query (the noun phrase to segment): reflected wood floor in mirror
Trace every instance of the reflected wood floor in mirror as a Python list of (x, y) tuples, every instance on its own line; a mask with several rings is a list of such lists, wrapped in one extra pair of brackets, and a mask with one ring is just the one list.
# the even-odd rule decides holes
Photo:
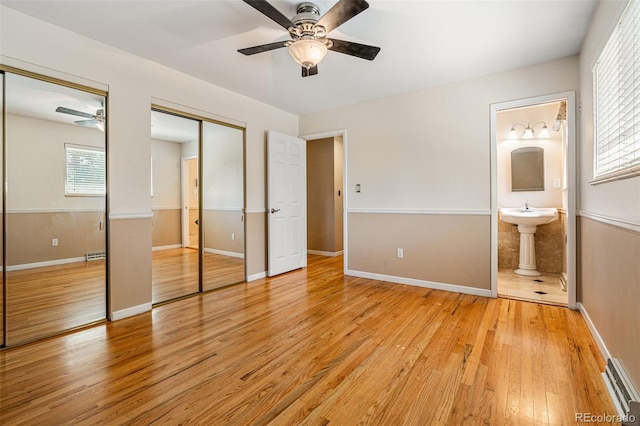
[(156, 307), (152, 312), (0, 352), (0, 424), (57, 424), (297, 424), (422, 424), (575, 424), (575, 413), (615, 414), (599, 373), (605, 364), (580, 314), (565, 308), (504, 299), (494, 299), (343, 276), (341, 258), (309, 257), (309, 268), (230, 287)]
[(198, 250), (189, 248), (176, 248), (174, 249), (160, 250), (152, 252), (152, 302), (157, 303), (164, 302), (179, 297), (199, 292), (198, 275)]
[(8, 346), (40, 338), (98, 321), (106, 319), (106, 277), (104, 260), (85, 261), (60, 265), (7, 272), (7, 334)]
[[(152, 257), (152, 303), (159, 303), (198, 292), (198, 250), (189, 248), (170, 249), (154, 251)], [(205, 291), (245, 281), (244, 268), (244, 259), (235, 257), (205, 252), (203, 266), (203, 286)]]

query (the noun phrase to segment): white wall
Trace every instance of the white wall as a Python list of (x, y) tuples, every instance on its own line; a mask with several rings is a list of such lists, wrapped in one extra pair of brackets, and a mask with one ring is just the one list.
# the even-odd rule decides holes
[(181, 209), (181, 144), (175, 142), (152, 139), (151, 146), (151, 153), (153, 161), (153, 188), (152, 207), (154, 210), (159, 209)]
[(243, 135), (241, 130), (211, 123), (204, 123), (203, 134), (203, 206), (204, 210), (213, 209), (234, 209), (241, 210), (243, 206)]

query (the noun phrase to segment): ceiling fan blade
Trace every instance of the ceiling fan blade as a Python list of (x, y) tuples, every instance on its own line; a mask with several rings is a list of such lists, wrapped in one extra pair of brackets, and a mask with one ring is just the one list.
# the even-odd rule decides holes
[(328, 33), (368, 8), (369, 4), (364, 0), (340, 0), (325, 14), (324, 14), (316, 24), (324, 27)]
[(273, 6), (265, 0), (243, 0), (243, 1), (269, 18), (287, 30), (294, 26), (290, 19), (285, 16)]
[(100, 122), (97, 120), (91, 119), (89, 120), (84, 120), (74, 121), (74, 123), (84, 127), (97, 127), (97, 124)]
[(280, 48), (285, 47), (288, 41), (279, 41), (281, 42), (276, 42), (268, 44), (261, 45), (247, 48), (239, 49), (238, 52), (247, 55), (251, 55), (268, 51)]
[(94, 115), (83, 112), (63, 107), (58, 107), (57, 109), (56, 107), (56, 112), (68, 114), (82, 117), (92, 119), (94, 118)]
[(369, 60), (373, 60), (377, 55), (382, 48), (373, 46), (356, 43), (342, 40), (330, 39), (333, 43), (333, 46), (328, 49), (330, 50), (349, 55)]
[(318, 74), (318, 67), (317, 65), (308, 69), (307, 68), (303, 66), (302, 69), (302, 77), (306, 77), (316, 75)]

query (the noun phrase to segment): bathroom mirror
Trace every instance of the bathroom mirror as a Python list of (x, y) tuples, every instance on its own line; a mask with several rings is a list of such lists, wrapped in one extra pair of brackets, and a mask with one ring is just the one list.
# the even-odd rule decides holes
[(511, 151), (511, 170), (512, 192), (525, 191), (544, 191), (544, 149), (537, 147), (525, 147)]

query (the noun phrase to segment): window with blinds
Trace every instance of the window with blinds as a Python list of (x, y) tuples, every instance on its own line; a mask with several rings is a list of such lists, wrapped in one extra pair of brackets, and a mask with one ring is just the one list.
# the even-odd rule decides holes
[(640, 169), (640, 0), (630, 0), (623, 14), (600, 55), (594, 69), (595, 99), (594, 117), (595, 127), (594, 174), (595, 179), (611, 176), (635, 175)]
[(72, 196), (104, 196), (106, 193), (105, 153), (103, 148), (88, 146), (65, 144), (65, 159), (66, 163), (65, 188), (65, 195)]

